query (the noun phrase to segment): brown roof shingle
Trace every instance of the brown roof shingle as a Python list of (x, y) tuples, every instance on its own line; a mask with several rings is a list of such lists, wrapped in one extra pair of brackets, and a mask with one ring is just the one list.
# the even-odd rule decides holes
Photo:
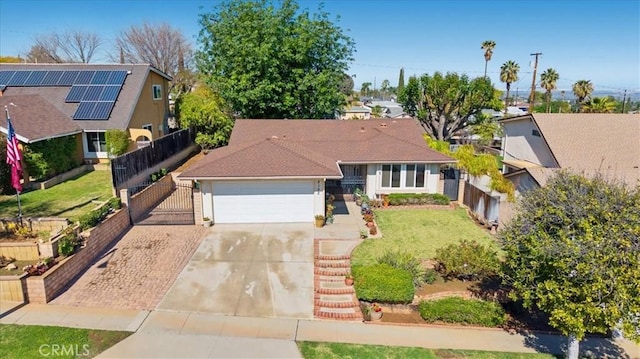
[(540, 131), (550, 150), (561, 168), (568, 169), (587, 174), (594, 174), (598, 172), (607, 177), (622, 179), (632, 184), (640, 179), (640, 114), (587, 114), (583, 113), (561, 114), (549, 114), (535, 113), (530, 115), (504, 120), (505, 122), (531, 117)]
[[(4, 109), (5, 105), (8, 108), (14, 129), (20, 140), (30, 143), (49, 138), (64, 136), (82, 132), (82, 130), (65, 114), (39, 95), (22, 95), (20, 96), (0, 96), (0, 107)], [(7, 126), (6, 122), (0, 122), (0, 126), (5, 134), (7, 133)]]
[(213, 151), (200, 161), (183, 172), (182, 178), (257, 177), (342, 177), (338, 163), (451, 163), (456, 161), (429, 148), (423, 138), (421, 129), (413, 119), (395, 120), (341, 121), (337, 120), (237, 120), (228, 146)]

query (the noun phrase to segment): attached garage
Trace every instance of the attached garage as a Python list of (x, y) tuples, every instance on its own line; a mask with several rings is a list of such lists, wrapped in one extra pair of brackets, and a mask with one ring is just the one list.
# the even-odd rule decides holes
[(294, 222), (312, 222), (314, 217), (314, 180), (259, 180), (253, 181), (241, 180), (239, 181), (210, 181), (214, 223), (271, 223)]

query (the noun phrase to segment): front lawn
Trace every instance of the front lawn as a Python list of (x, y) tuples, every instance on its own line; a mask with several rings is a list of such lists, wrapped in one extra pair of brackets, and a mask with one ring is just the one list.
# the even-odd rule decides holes
[(386, 252), (400, 250), (407, 251), (422, 259), (428, 259), (434, 257), (437, 249), (464, 239), (475, 240), (482, 244), (488, 244), (497, 250), (500, 246), (490, 235), (476, 225), (468, 216), (464, 209), (459, 208), (454, 210), (426, 209), (384, 210), (375, 211), (376, 221), (382, 232), (384, 238), (378, 239), (367, 239), (354, 250), (351, 260), (352, 264), (373, 265), (376, 260)]
[(430, 349), (410, 347), (399, 347), (375, 345), (368, 345), (337, 343), (311, 342), (298, 342), (297, 345), (305, 359), (326, 358), (326, 359), (359, 358), (418, 358), (423, 359), (438, 358), (461, 359), (546, 359), (557, 358), (551, 354), (497, 352), (462, 350), (436, 349)]
[(0, 358), (39, 358), (44, 357), (67, 358), (92, 358), (129, 336), (132, 332), (99, 330), (46, 326), (16, 325), (0, 324)]
[[(31, 190), (20, 195), (23, 217), (53, 217), (68, 218), (74, 222), (83, 214), (98, 206), (91, 201), (105, 201), (113, 197), (112, 188), (111, 171), (96, 170), (69, 180), (45, 190)], [(0, 200), (0, 218), (17, 217), (17, 201), (15, 195), (1, 195)]]

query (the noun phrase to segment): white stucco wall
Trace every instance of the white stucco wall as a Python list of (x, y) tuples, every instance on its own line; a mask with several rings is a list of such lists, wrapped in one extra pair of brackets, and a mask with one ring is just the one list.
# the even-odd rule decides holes
[(325, 215), (325, 179), (319, 179), (314, 182), (315, 189), (314, 187), (314, 215)]
[(365, 191), (369, 198), (376, 199), (376, 190), (378, 186), (379, 169), (377, 164), (367, 164), (366, 181), (366, 186)]
[(504, 152), (503, 156), (505, 160), (522, 160), (538, 164), (545, 167), (557, 167), (554, 159), (543, 138), (532, 135), (532, 131), (537, 129), (532, 121), (527, 118), (525, 119), (505, 122), (503, 123), (504, 133), (503, 142)]
[(213, 212), (213, 195), (212, 197), (213, 189), (213, 181), (200, 181), (200, 187), (202, 199), (202, 214), (203, 218), (206, 217), (210, 219), (214, 219)]

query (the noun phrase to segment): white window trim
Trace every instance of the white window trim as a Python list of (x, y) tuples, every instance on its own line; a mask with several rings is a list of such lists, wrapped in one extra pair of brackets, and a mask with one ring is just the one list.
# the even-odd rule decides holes
[[(153, 84), (152, 87), (152, 94), (153, 100), (162, 100), (162, 85), (157, 84)], [(159, 97), (156, 97), (156, 89), (158, 89)]]
[[(428, 188), (428, 176), (430, 173), (429, 167), (427, 164), (415, 163), (410, 163), (406, 164), (400, 164), (400, 187), (382, 187), (382, 180), (384, 175), (383, 166), (388, 165), (392, 166), (397, 164), (383, 164), (379, 166), (380, 175), (379, 184), (379, 188), (384, 190), (403, 189), (424, 189)], [(407, 169), (407, 165), (424, 165), (424, 175), (423, 186), (419, 187), (415, 185), (415, 176), (417, 176), (417, 171), (414, 171), (414, 186), (410, 187), (406, 186)], [(389, 183), (393, 183), (391, 177)], [(392, 171), (390, 171), (389, 175), (392, 176)]]
[[(99, 151), (97, 152), (89, 151), (89, 143), (88, 134), (91, 133), (102, 133), (106, 135), (106, 131), (85, 131), (83, 134), (82, 139), (83, 137), (83, 143), (85, 158), (95, 158), (93, 159), (102, 158), (107, 158), (108, 156), (108, 152), (106, 151)], [(106, 142), (105, 145), (106, 147)]]

